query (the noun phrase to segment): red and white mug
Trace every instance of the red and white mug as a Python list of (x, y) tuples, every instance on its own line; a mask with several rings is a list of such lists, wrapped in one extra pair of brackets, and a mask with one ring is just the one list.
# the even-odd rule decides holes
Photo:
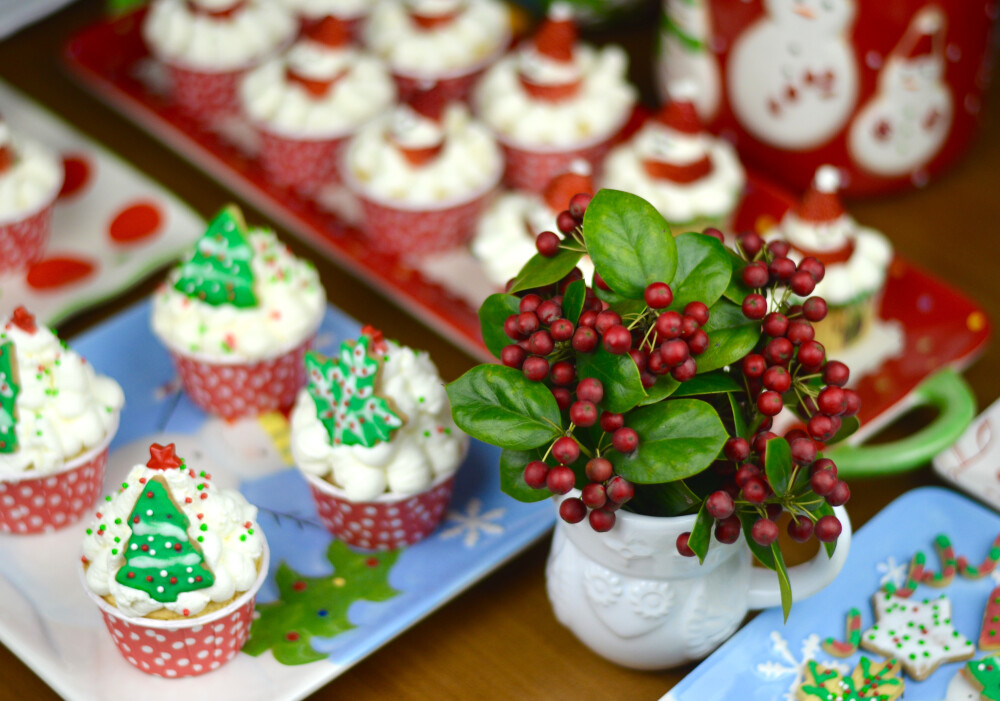
[(663, 0), (665, 13), (657, 69), (659, 85), (664, 96), (677, 81), (690, 80), (698, 84), (697, 110), (711, 130), (733, 137), (744, 160), (755, 169), (804, 190), (818, 166), (831, 162), (843, 171), (847, 195), (869, 195), (921, 185), (958, 159), (969, 147), (977, 130), (982, 98), (990, 77), (991, 35), (999, 11), (997, 0)]

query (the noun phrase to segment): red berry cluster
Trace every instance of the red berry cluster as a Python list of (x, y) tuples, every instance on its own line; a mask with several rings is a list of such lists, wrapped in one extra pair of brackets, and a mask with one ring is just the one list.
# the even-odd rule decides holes
[[(556, 225), (560, 232), (568, 236), (575, 234), (582, 223), (586, 209), (592, 199), (591, 195), (584, 193), (578, 193), (571, 198), (568, 209), (558, 213), (556, 220)], [(558, 253), (562, 240), (557, 233), (549, 231), (541, 233), (536, 239), (536, 247), (539, 253), (546, 257), (553, 257)]]

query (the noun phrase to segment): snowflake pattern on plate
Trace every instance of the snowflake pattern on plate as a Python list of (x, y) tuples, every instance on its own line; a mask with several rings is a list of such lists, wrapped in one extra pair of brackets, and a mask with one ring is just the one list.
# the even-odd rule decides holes
[[(780, 657), (780, 661), (769, 660), (758, 664), (755, 669), (766, 681), (776, 681), (790, 678), (790, 683), (781, 697), (784, 701), (795, 701), (795, 693), (803, 679), (805, 666), (808, 661), (817, 659), (817, 653), (821, 651), (820, 638), (817, 634), (812, 634), (802, 640), (798, 658), (790, 650), (788, 641), (777, 631), (772, 631), (770, 635), (771, 647), (771, 656)], [(825, 667), (844, 673), (848, 672), (848, 667), (840, 662), (824, 662)]]
[(895, 557), (890, 556), (884, 561), (876, 564), (876, 570), (880, 576), (879, 583), (882, 587), (889, 582), (897, 588), (901, 587), (906, 579), (909, 563), (907, 560), (897, 561)]
[(451, 526), (443, 529), (440, 534), (441, 539), (449, 539), (464, 534), (463, 543), (468, 548), (472, 548), (478, 544), (482, 535), (500, 535), (504, 533), (504, 526), (494, 522), (504, 517), (505, 509), (500, 506), (482, 513), (482, 501), (478, 498), (471, 498), (466, 506), (464, 513), (454, 510), (449, 510), (445, 518), (446, 522), (455, 522)]

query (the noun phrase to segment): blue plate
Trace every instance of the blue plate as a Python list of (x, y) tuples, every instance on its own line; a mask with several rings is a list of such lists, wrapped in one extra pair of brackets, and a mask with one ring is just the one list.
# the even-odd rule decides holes
[[(958, 556), (966, 555), (971, 563), (979, 565), (1000, 530), (1000, 515), (953, 492), (941, 488), (929, 487), (912, 491), (895, 500), (855, 534), (847, 564), (834, 583), (814, 597), (794, 604), (787, 623), (783, 625), (780, 610), (774, 608), (759, 615), (701, 664), (664, 697), (664, 701), (792, 701), (805, 659), (854, 667), (862, 654), (879, 661), (883, 657), (862, 651), (842, 660), (826, 655), (819, 644), (828, 637), (844, 640), (846, 614), (852, 606), (862, 612), (862, 632), (874, 624), (870, 601), (874, 593), (887, 581), (903, 583), (912, 555), (920, 549), (926, 553), (929, 567), (937, 571), (940, 567), (932, 542), (939, 533), (949, 535)], [(921, 585), (913, 596), (920, 600), (946, 594), (953, 603), (952, 622), (957, 630), (974, 643), (978, 641), (985, 603), (992, 589), (1000, 584), (1000, 572), (979, 580), (956, 578), (950, 586), (942, 589)], [(925, 682), (915, 682), (906, 676), (904, 698), (908, 701), (945, 699), (948, 688), (964, 663), (941, 665)], [(977, 652), (976, 659), (987, 654)]]

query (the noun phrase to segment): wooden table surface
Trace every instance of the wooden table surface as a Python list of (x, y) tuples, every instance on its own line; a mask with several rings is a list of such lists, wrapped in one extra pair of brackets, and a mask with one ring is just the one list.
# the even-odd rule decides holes
[[(590, 652), (555, 620), (545, 593), (544, 570), (548, 541), (533, 547), (319, 691), (311, 698), (368, 700), (488, 699), (658, 699), (687, 673), (691, 667), (653, 673), (621, 669)], [(852, 211), (861, 222), (887, 233), (900, 253), (977, 299), (994, 321), (1000, 320), (1000, 170), (1000, 109), (987, 110), (983, 132), (967, 159), (927, 188), (882, 200), (853, 204)], [(234, 196), (75, 84), (58, 62), (61, 46), (73, 31), (100, 18), (101, 2), (84, 0), (0, 44), (0, 76), (145, 171), (207, 217)], [(285, 236), (297, 254), (311, 257), (317, 264), (331, 302), (349, 314), (388, 331), (405, 344), (428, 349), (447, 380), (454, 379), (474, 363), (472, 359), (408, 315), (387, 298)], [(890, 478), (852, 481), (851, 516), (856, 529), (899, 494), (915, 487), (940, 482), (929, 468)], [(58, 697), (8, 650), (0, 645), (0, 699), (54, 699)], [(1000, 351), (993, 345), (966, 374), (982, 408), (1000, 396)], [(633, 57), (633, 79), (649, 97), (651, 35), (645, 28), (619, 33)], [(154, 283), (149, 280), (122, 298), (65, 323), (59, 330), (67, 338), (151, 292)], [(888, 435), (912, 431), (929, 417), (916, 415), (902, 419)], [(249, 202), (241, 201), (250, 222), (268, 221)]]

